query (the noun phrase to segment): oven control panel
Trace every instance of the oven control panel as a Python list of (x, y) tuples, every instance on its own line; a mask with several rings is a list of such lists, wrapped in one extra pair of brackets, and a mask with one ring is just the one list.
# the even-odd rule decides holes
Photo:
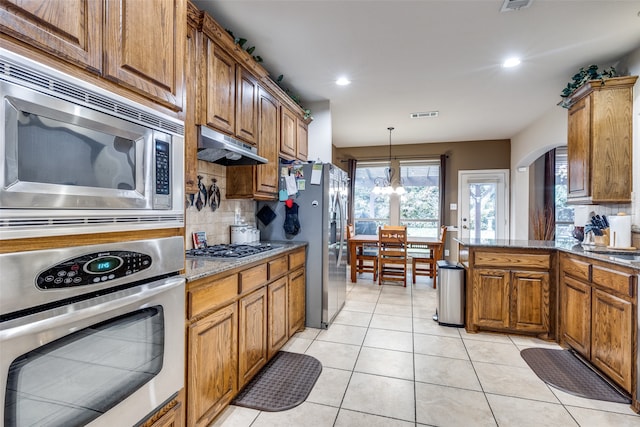
[(100, 284), (129, 276), (150, 267), (152, 263), (151, 256), (142, 253), (129, 251), (111, 251), (88, 254), (71, 259), (46, 269), (37, 276), (36, 281), (37, 287), (41, 289), (55, 289), (96, 284)]

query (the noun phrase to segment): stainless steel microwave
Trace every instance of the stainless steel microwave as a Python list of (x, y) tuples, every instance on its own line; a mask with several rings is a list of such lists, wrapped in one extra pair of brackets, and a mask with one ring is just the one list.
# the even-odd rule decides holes
[(0, 135), (0, 239), (94, 232), (184, 226), (184, 123), (122, 97), (0, 48), (0, 116), (3, 120)]

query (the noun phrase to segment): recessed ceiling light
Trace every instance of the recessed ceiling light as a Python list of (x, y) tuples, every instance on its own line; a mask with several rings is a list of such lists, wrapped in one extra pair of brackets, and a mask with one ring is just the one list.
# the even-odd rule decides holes
[(340, 86), (345, 86), (350, 84), (351, 82), (350, 80), (345, 77), (341, 77), (336, 80), (336, 84)]
[(521, 60), (515, 56), (504, 61), (502, 65), (505, 68), (509, 68), (518, 66), (521, 62)]

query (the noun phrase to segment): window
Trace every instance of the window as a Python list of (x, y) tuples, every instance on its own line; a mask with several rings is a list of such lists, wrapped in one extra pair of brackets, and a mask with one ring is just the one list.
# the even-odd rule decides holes
[(436, 161), (405, 161), (400, 163), (402, 183), (406, 192), (400, 199), (400, 223), (407, 226), (408, 234), (414, 236), (439, 238), (440, 216), (440, 160)]
[(423, 160), (421, 161), (403, 161), (399, 163), (401, 180), (406, 192), (402, 196), (383, 194), (374, 194), (373, 190), (377, 182), (379, 183), (387, 176), (386, 171), (389, 166), (388, 162), (359, 162), (356, 171), (356, 179), (353, 199), (354, 207), (354, 224), (356, 234), (366, 234), (373, 235), (377, 234), (378, 227), (385, 224), (401, 224), (407, 226), (408, 234), (412, 236), (438, 237), (440, 224), (440, 160)]
[(574, 219), (574, 210), (572, 206), (567, 205), (568, 182), (568, 173), (567, 150), (566, 146), (555, 149), (555, 231), (556, 241), (573, 241), (572, 235)]

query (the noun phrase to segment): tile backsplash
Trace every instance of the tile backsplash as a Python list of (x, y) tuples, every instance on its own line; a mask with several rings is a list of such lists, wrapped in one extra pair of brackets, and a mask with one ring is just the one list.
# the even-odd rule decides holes
[(221, 197), (220, 206), (214, 212), (208, 204), (198, 211), (195, 205), (196, 196), (194, 200), (194, 204), (186, 208), (186, 224), (185, 228), (187, 249), (193, 248), (192, 233), (198, 231), (206, 232), (208, 244), (217, 244), (230, 243), (230, 225), (234, 224), (236, 212), (240, 213), (240, 218), (244, 223), (255, 226), (255, 215), (256, 201), (247, 199), (233, 199), (229, 200), (225, 198), (226, 182), (226, 166), (198, 160), (198, 174), (203, 177), (202, 182), (208, 190), (214, 178), (217, 180), (216, 185), (220, 188)]

